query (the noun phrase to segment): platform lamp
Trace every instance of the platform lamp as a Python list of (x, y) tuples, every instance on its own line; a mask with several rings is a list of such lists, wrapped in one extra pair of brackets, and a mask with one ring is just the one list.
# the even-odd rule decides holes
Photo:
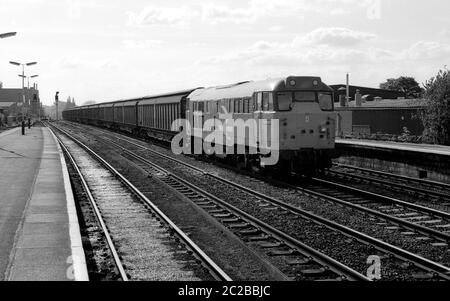
[(25, 75), (25, 66), (30, 66), (35, 65), (38, 63), (36, 62), (32, 62), (24, 64), (13, 61), (10, 61), (10, 64), (17, 66), (22, 66), (22, 89), (26, 88), (25, 87), (24, 85)]
[(17, 33), (18, 32), (10, 32), (6, 33), (0, 34), (0, 38), (2, 39), (15, 36)]
[(29, 76), (28, 79), (28, 87), (27, 85), (28, 89), (30, 89), (30, 78), (33, 78), (31, 79), (39, 77), (39, 75), (32, 75), (34, 76)]
[(24, 103), (25, 101), (25, 84), (24, 86), (25, 80), (25, 66), (30, 66), (35, 65), (38, 63), (36, 62), (30, 62), (25, 64), (13, 61), (10, 61), (10, 64), (17, 66), (22, 66), (22, 75), (18, 75), (21, 77), (22, 77), (22, 98)]

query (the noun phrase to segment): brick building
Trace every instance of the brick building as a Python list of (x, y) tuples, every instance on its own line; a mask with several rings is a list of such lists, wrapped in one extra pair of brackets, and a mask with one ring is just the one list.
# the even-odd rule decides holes
[(36, 86), (29, 88), (22, 89), (18, 88), (3, 88), (3, 86), (0, 82), (0, 116), (4, 116), (3, 118), (9, 121), (13, 122), (22, 118), (22, 116), (38, 117), (40, 113), (41, 105), (39, 95), (39, 91)]

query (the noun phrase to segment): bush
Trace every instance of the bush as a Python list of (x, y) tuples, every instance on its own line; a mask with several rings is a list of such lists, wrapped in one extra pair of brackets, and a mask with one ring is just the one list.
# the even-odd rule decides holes
[(441, 70), (437, 75), (426, 82), (424, 86), (425, 90), (424, 97), (425, 98), (426, 106), (420, 115), (420, 117), (425, 129), (423, 134), (424, 140), (439, 144), (450, 145), (450, 70)]

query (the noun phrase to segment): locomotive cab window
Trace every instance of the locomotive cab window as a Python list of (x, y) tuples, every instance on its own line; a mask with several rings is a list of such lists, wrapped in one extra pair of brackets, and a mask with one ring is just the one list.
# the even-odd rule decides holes
[(323, 92), (319, 92), (318, 95), (318, 100), (320, 108), (324, 111), (332, 111), (334, 103), (333, 102), (333, 98), (331, 93)]
[(239, 99), (235, 99), (234, 102), (235, 113), (240, 113), (240, 103)]
[(290, 92), (279, 92), (280, 93), (277, 93), (278, 111), (290, 111), (292, 108), (292, 93)]
[(246, 98), (243, 101), (243, 111), (244, 113), (248, 113), (250, 112), (249, 105), (249, 100), (250, 99)]
[(273, 94), (269, 92), (264, 92), (263, 95), (263, 111), (273, 111)]
[(257, 93), (256, 98), (256, 106), (255, 111), (262, 111), (262, 105), (263, 97), (261, 92), (259, 93)]
[(255, 110), (255, 98), (253, 97), (249, 99), (249, 113), (253, 113)]
[(294, 94), (294, 98), (296, 102), (315, 102), (316, 100), (316, 96), (315, 92), (301, 91), (303, 92), (295, 92)]
[(234, 111), (234, 102), (233, 100), (229, 100), (229, 113), (233, 113)]
[(204, 102), (198, 102), (197, 104), (198, 106), (197, 111), (202, 112), (204, 112)]

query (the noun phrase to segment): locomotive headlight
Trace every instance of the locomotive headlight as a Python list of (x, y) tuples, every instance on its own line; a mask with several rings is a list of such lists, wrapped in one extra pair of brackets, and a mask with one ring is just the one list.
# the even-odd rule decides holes
[(318, 86), (319, 85), (319, 81), (318, 80), (314, 80), (313, 83), (314, 86)]
[(296, 86), (296, 81), (294, 80), (292, 80), (288, 83), (292, 86)]

